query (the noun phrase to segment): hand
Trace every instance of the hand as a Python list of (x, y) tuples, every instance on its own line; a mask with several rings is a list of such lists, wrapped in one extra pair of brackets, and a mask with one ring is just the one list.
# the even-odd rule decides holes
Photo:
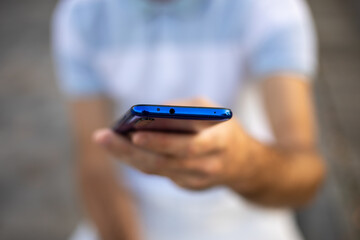
[[(135, 132), (130, 136), (130, 140), (115, 134), (110, 130), (106, 129), (97, 131), (94, 135), (95, 142), (101, 145), (112, 155), (145, 173), (151, 174), (155, 174), (168, 177), (177, 184), (185, 188), (197, 190), (204, 189), (218, 185), (230, 185), (234, 182), (249, 174), (251, 168), (246, 160), (247, 153), (246, 142), (247, 136), (234, 118), (226, 122), (217, 124), (211, 127), (205, 129), (195, 134), (185, 134), (141, 131)], [(186, 102), (186, 105), (197, 105), (208, 106), (212, 104), (206, 100)]]

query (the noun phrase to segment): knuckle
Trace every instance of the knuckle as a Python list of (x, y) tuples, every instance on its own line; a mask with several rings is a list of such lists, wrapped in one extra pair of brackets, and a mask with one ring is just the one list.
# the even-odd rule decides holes
[(205, 165), (204, 164), (204, 169), (203, 169), (205, 174), (210, 175), (216, 175), (220, 173), (222, 168), (222, 166), (218, 161), (214, 161), (214, 162), (209, 163)]
[(197, 154), (197, 148), (196, 144), (191, 144), (187, 146), (185, 150), (185, 154), (189, 156), (193, 156)]
[(196, 168), (196, 166), (194, 166), (194, 161), (190, 159), (185, 159), (187, 160), (182, 160), (179, 164), (180, 167), (187, 170), (195, 170)]

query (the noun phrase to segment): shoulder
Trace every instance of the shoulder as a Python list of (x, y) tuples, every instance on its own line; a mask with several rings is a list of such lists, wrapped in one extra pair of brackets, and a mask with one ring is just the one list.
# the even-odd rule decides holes
[(250, 66), (250, 73), (256, 76), (262, 76), (276, 72), (294, 72), (312, 76), (315, 71), (316, 65), (316, 35), (309, 9), (304, 0), (258, 0), (253, 1), (245, 39), (246, 56), (248, 57)]
[(209, 12), (216, 21), (221, 23), (226, 22), (223, 26), (230, 26), (241, 33), (242, 36), (255, 34), (256, 36), (260, 32), (268, 33), (276, 31), (282, 28), (298, 26), (311, 26), (312, 22), (310, 11), (305, 0), (230, 0), (226, 1), (218, 0), (213, 0), (210, 5)]
[(303, 21), (310, 17), (309, 8), (307, 4), (304, 0), (259, 0), (257, 1), (252, 1), (251, 6), (251, 10), (253, 15), (260, 21), (270, 21), (270, 23), (290, 23), (294, 22)]
[(255, 45), (267, 38), (275, 35), (279, 36), (280, 35), (292, 36), (299, 35), (308, 37), (312, 37), (314, 30), (313, 23), (309, 8), (304, 0), (258, 0), (256, 1), (252, 1), (252, 5), (249, 10), (249, 17), (247, 27), (248, 41), (250, 46)]
[(77, 38), (86, 39), (94, 39), (95, 42), (94, 36), (97, 36), (98, 31), (102, 29), (102, 25), (105, 25), (106, 17), (106, 6), (105, 1), (101, 0), (61, 0), (55, 10), (53, 17), (53, 24), (54, 30), (65, 34), (76, 35)]
[(59, 20), (66, 19), (70, 21), (77, 22), (75, 21), (85, 22), (90, 20), (94, 20), (99, 13), (104, 10), (105, 2), (100, 0), (63, 0), (58, 3), (55, 9), (54, 16), (55, 20)]

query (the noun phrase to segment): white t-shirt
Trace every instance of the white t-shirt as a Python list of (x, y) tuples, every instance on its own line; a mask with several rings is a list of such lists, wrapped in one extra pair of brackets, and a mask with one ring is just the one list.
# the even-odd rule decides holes
[[(236, 108), (239, 97), (241, 105), (239, 114), (242, 126), (259, 141), (268, 142), (274, 141), (255, 88), (249, 86), (268, 75), (283, 72), (312, 75), (316, 67), (315, 38), (307, 6), (300, 0), (176, 0), (164, 4), (151, 2), (147, 0), (64, 0), (59, 5), (54, 16), (54, 53), (61, 86), (71, 99), (91, 95), (104, 94), (113, 99), (120, 114), (127, 110), (131, 105), (142, 103), (158, 104), (171, 100), (203, 96), (225, 107)], [(177, 186), (165, 177), (146, 175), (130, 167), (123, 167), (126, 181), (133, 192), (139, 212), (140, 226), (146, 240), (182, 240), (257, 239), (294, 240), (301, 239), (290, 210), (284, 209), (271, 209), (253, 205), (234, 192), (224, 187), (217, 187), (204, 191), (196, 192), (183, 189)], [(81, 233), (87, 233), (90, 240), (91, 231), (82, 228), (73, 239), (81, 239)]]

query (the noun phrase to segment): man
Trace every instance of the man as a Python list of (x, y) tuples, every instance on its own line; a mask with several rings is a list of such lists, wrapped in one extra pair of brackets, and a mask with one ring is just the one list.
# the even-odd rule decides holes
[[(54, 49), (61, 83), (69, 97), (73, 125), (78, 148), (77, 168), (85, 208), (94, 227), (85, 224), (74, 234), (73, 239), (127, 239), (131, 240), (194, 239), (252, 239), (301, 239), (289, 209), (303, 205), (314, 195), (324, 175), (323, 164), (317, 152), (310, 82), (316, 64), (314, 35), (307, 7), (301, 0), (166, 0), (68, 0), (60, 3), (55, 14), (54, 29)], [(116, 135), (107, 128), (114, 119), (112, 111), (118, 116), (133, 104), (170, 102), (183, 105), (219, 105), (232, 108), (239, 96), (245, 98), (250, 91), (250, 101), (243, 100), (245, 113), (240, 120), (234, 119), (207, 129), (196, 134), (182, 135), (170, 133), (140, 132), (134, 133), (129, 140)], [(114, 165), (109, 156), (115, 157), (120, 164)], [(249, 84), (251, 90), (243, 92)]]

